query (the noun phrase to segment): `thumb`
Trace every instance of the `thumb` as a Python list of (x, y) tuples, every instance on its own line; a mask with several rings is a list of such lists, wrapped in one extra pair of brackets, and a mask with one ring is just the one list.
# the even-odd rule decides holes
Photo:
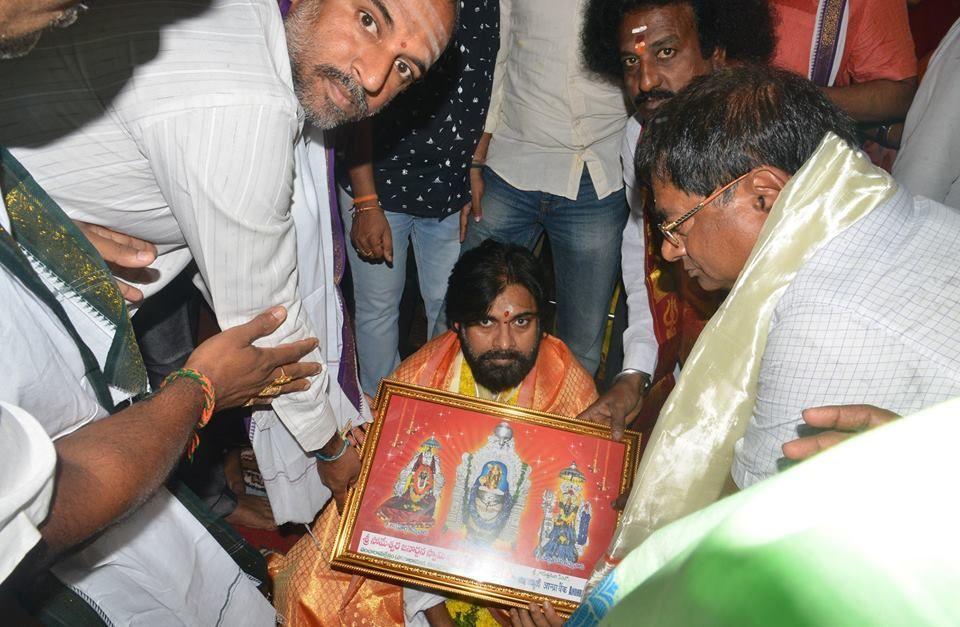
[(269, 309), (261, 313), (247, 323), (234, 327), (233, 331), (235, 331), (241, 341), (248, 345), (258, 338), (264, 337), (274, 332), (283, 322), (287, 316), (286, 308), (278, 306)]
[(618, 441), (622, 440), (625, 429), (625, 422), (626, 416), (618, 414), (611, 417), (611, 436), (613, 440)]

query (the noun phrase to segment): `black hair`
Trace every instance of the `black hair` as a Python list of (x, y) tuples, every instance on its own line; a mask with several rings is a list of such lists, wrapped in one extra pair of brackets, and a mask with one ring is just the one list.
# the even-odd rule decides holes
[(771, 59), (776, 45), (774, 12), (768, 0), (588, 0), (585, 10), (581, 38), (581, 51), (587, 68), (601, 76), (618, 83), (623, 81), (619, 45), (619, 31), (623, 17), (630, 12), (642, 9), (675, 5), (688, 5), (693, 9), (702, 57), (709, 58), (717, 48), (723, 49), (728, 60), (745, 62), (766, 63)]
[(492, 303), (505, 288), (512, 284), (520, 285), (528, 290), (536, 303), (538, 315), (542, 315), (546, 304), (545, 275), (540, 261), (528, 250), (516, 245), (503, 243), (488, 238), (477, 247), (464, 253), (454, 266), (448, 281), (445, 313), (449, 325), (456, 323), (467, 325), (484, 319)]
[(644, 128), (637, 149), (635, 166), (648, 181), (654, 177), (668, 182), (685, 193), (706, 196), (719, 187), (759, 166), (775, 166), (792, 175), (809, 159), (827, 132), (833, 132), (855, 149), (858, 145), (855, 124), (851, 118), (832, 104), (814, 84), (797, 74), (768, 66), (746, 64), (722, 69), (696, 79), (676, 96), (663, 104)]

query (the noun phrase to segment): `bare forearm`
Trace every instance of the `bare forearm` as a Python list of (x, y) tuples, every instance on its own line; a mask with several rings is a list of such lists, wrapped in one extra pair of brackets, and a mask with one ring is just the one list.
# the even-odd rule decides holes
[(841, 87), (831, 87), (821, 88), (830, 100), (858, 122), (879, 122), (900, 120), (904, 119), (916, 92), (917, 81), (915, 77), (901, 81), (877, 80)]
[(178, 380), (163, 389), (160, 393), (123, 411), (86, 426), (56, 442), (58, 465), (55, 491), (49, 516), (40, 530), (46, 547), (44, 559), (48, 559), (91, 536), (140, 505), (161, 486), (182, 454), (192, 428), (201, 415), (203, 400), (201, 387), (189, 381)]
[(482, 163), (486, 161), (489, 144), (492, 137), (492, 133), (483, 133), (480, 138), (474, 152), (473, 161)]
[(353, 125), (349, 131), (347, 154), (348, 172), (354, 194), (354, 197), (375, 194), (376, 190), (372, 160), (372, 128), (370, 120), (364, 120)]

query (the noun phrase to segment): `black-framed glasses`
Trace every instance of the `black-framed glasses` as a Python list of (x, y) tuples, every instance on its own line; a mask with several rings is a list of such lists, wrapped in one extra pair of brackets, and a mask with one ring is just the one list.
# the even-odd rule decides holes
[(661, 222), (658, 226), (660, 231), (668, 242), (678, 248), (683, 246), (675, 232), (678, 227), (691, 218), (698, 212), (717, 198), (734, 185), (746, 177), (750, 173), (748, 172), (721, 187), (691, 209), (677, 219), (669, 222)]

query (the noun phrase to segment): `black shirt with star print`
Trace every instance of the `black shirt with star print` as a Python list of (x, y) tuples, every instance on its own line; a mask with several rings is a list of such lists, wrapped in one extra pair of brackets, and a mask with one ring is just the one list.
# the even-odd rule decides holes
[[(461, 0), (460, 24), (446, 50), (423, 78), (401, 94), (372, 120), (374, 180), (381, 205), (387, 211), (441, 219), (457, 212), (470, 199), (469, 166), (476, 145), (482, 133), (490, 99), (494, 67), (499, 45), (499, 0)], [(349, 178), (344, 164), (336, 168), (340, 185), (349, 190)]]

